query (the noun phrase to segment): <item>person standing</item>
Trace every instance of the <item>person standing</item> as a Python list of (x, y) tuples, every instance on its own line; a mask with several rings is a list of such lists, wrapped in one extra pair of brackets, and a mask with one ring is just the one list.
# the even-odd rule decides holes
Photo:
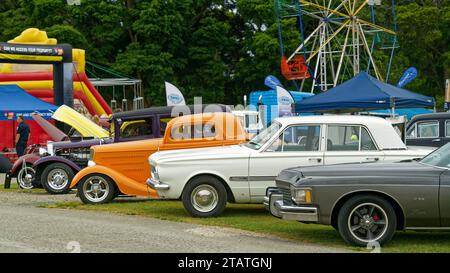
[(16, 133), (16, 152), (19, 158), (20, 157), (25, 154), (25, 151), (30, 133), (30, 129), (28, 125), (24, 121), (24, 119), (22, 115), (17, 116), (18, 127)]

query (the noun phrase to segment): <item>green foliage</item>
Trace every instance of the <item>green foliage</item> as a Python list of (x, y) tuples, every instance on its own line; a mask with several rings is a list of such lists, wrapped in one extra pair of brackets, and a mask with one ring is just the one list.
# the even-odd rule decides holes
[[(142, 79), (147, 105), (165, 105), (164, 81), (169, 81), (180, 87), (189, 103), (196, 96), (202, 96), (204, 102), (219, 102), (231, 104), (242, 102), (242, 96), (253, 90), (266, 89), (263, 83), (265, 75), (272, 74), (280, 78), (280, 50), (274, 0), (81, 0), (81, 5), (69, 6), (65, 0), (1, 0), (0, 5), (0, 18), (3, 26), (0, 30), (0, 41), (10, 40), (30, 26), (46, 30), (50, 37), (86, 50), (88, 60), (110, 66), (123, 73)], [(419, 77), (405, 87), (411, 90), (435, 97), (441, 102), (446, 78), (450, 78), (450, 52), (449, 48), (450, 10), (450, 0), (424, 0), (419, 1), (399, 0), (396, 8), (400, 48), (395, 51), (389, 82), (396, 83), (404, 70), (411, 66), (418, 67)], [(285, 55), (289, 55), (300, 43), (297, 18), (282, 19)], [(387, 60), (389, 52), (376, 54), (375, 59)], [(304, 28), (310, 28), (315, 25), (305, 17)], [(388, 67), (379, 67), (384, 75)], [(284, 84), (291, 88), (290, 83), (283, 80)]]
[(47, 33), (48, 37), (58, 37), (58, 43), (66, 43), (71, 44), (75, 48), (81, 48), (89, 51), (91, 46), (83, 34), (73, 27), (69, 25), (54, 25), (44, 29)]

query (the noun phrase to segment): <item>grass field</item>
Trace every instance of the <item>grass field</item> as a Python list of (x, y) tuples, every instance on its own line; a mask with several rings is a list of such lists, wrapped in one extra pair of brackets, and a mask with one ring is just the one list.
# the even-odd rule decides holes
[(16, 178), (13, 178), (10, 184), (10, 188), (5, 190), (4, 185), (2, 180), (0, 180), (3, 183), (0, 183), (0, 192), (8, 192), (15, 191), (27, 193), (28, 191), (29, 193), (36, 192), (45, 192), (45, 190), (41, 188), (39, 189), (32, 189), (28, 190), (19, 188), (17, 181), (16, 183)]
[[(296, 240), (300, 242), (311, 243), (336, 247), (340, 247), (355, 251), (370, 251), (364, 248), (351, 247), (344, 243), (337, 232), (332, 227), (312, 224), (304, 224), (293, 221), (283, 221), (269, 215), (264, 209), (262, 205), (234, 204), (228, 204), (223, 216), (216, 218), (203, 219), (190, 217), (185, 211), (180, 201), (144, 201), (121, 200), (112, 203), (100, 205), (85, 205), (78, 202), (65, 202), (52, 204), (45, 207), (68, 209), (93, 210), (132, 215), (136, 215), (166, 220), (233, 228), (278, 236), (284, 238)], [(450, 232), (426, 232), (402, 231), (396, 233), (393, 241), (382, 248), (380, 252), (450, 252)]]

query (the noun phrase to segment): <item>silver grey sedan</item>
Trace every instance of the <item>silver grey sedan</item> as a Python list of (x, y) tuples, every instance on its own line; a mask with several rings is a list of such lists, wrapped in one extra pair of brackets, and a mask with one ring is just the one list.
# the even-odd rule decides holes
[(264, 201), (265, 206), (273, 216), (286, 220), (294, 220), (302, 222), (332, 225), (347, 243), (359, 246), (365, 246), (372, 242), (377, 242), (381, 245), (391, 240), (396, 230), (423, 230), (450, 229), (450, 144), (447, 144), (419, 161), (414, 161), (391, 163), (376, 163), (346, 164), (287, 169), (282, 171), (276, 179), (276, 187), (267, 189)]

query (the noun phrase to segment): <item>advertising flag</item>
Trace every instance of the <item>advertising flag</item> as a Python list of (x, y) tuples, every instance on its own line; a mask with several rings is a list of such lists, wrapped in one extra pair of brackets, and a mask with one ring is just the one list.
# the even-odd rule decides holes
[(186, 103), (184, 97), (181, 92), (177, 87), (172, 84), (168, 82), (165, 82), (167, 104), (167, 106), (182, 105), (186, 105)]
[(279, 86), (276, 87), (278, 106), (279, 115), (280, 117), (285, 116), (291, 116), (292, 114), (292, 105), (294, 101), (291, 95), (288, 91), (283, 88)]

